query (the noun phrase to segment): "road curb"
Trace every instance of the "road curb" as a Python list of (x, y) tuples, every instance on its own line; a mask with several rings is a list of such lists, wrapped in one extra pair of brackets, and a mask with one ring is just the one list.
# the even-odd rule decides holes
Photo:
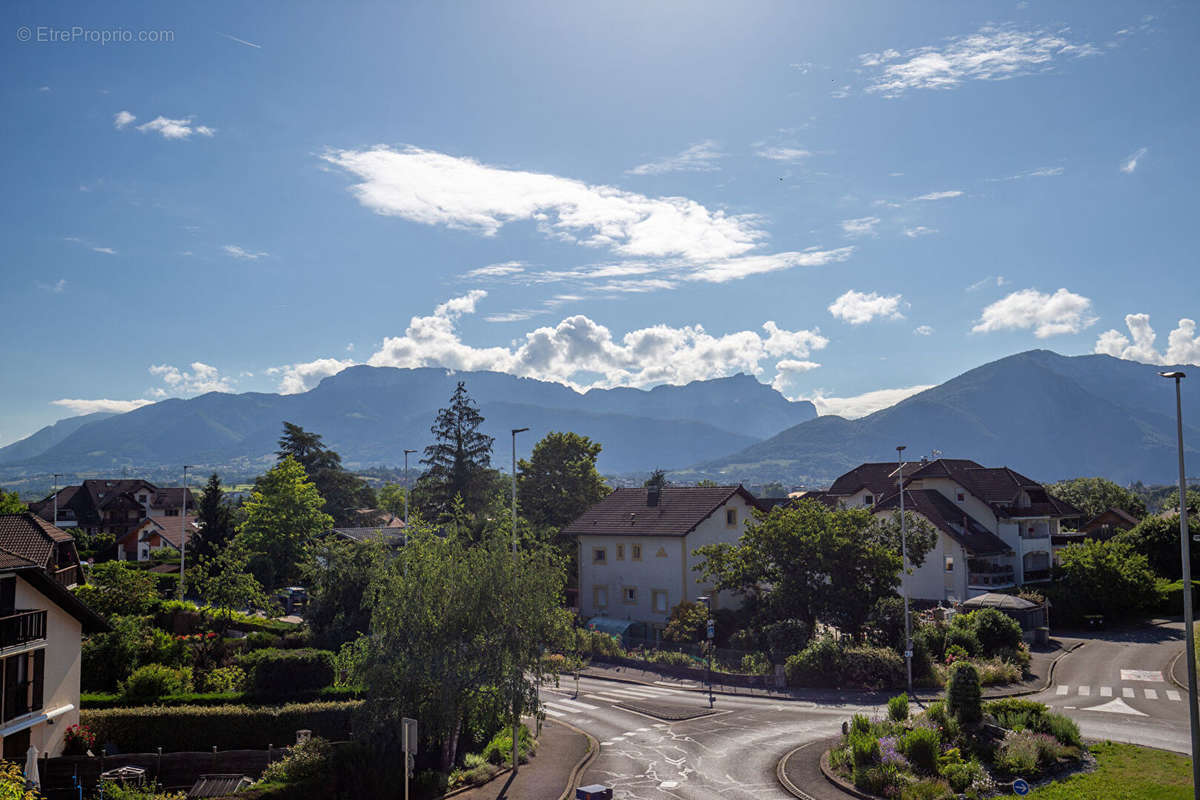
[(1168, 670), (1168, 674), (1170, 679), (1177, 687), (1185, 692), (1188, 692), (1188, 688), (1177, 680), (1175, 676), (1175, 668), (1178, 662), (1186, 653), (1186, 644), (1171, 660)]
[(820, 744), (820, 742), (810, 742), (794, 748), (777, 761), (776, 772), (776, 776), (778, 781), (783, 788), (791, 794), (801, 800), (815, 800), (813, 798), (791, 782), (786, 773), (786, 769), (789, 759), (801, 750), (815, 744)]
[(583, 773), (593, 760), (598, 756), (600, 748), (599, 741), (588, 732), (566, 722), (556, 720), (553, 724), (559, 724), (585, 736), (588, 742), (588, 752), (576, 764), (569, 776), (564, 792), (560, 795), (559, 800), (569, 800), (573, 795)]
[(1058, 656), (1051, 662), (1047, 673), (1047, 677), (1040, 688), (1034, 688), (1008, 693), (989, 696), (984, 696), (983, 700), (1028, 696), (1041, 693), (1049, 689), (1053, 682), (1053, 675), (1056, 667), (1059, 662), (1068, 655), (1084, 646), (1087, 642), (1077, 642)]

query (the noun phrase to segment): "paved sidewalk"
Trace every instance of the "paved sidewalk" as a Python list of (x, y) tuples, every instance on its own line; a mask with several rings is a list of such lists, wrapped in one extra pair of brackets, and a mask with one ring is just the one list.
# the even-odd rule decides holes
[(515, 776), (510, 772), (499, 776), (485, 785), (454, 795), (454, 800), (532, 800), (536, 799), (555, 800), (561, 797), (568, 788), (568, 783), (578, 779), (575, 769), (589, 752), (589, 741), (587, 736), (568, 726), (554, 721), (545, 721), (535, 756), (528, 763), (521, 765)]
[(840, 736), (828, 739), (811, 742), (790, 753), (779, 765), (779, 777), (784, 789), (790, 793), (805, 800), (846, 800), (852, 796), (836, 787), (825, 777), (820, 768), (820, 761), (822, 754), (840, 742)]

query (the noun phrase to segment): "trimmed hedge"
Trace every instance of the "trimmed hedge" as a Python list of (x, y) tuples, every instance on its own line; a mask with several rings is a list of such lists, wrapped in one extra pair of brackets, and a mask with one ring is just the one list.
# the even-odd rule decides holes
[(114, 744), (119, 752), (153, 752), (160, 746), (167, 752), (208, 750), (214, 746), (220, 749), (261, 749), (270, 744), (285, 746), (294, 742), (297, 729), (311, 729), (314, 735), (333, 740), (344, 740), (349, 736), (354, 716), (363, 705), (363, 700), (294, 704), (272, 707), (227, 706), (209, 707), (190, 706), (174, 707), (155, 706), (106, 709), (84, 709), (80, 715), (80, 723), (95, 732), (98, 745)]
[[(252, 706), (261, 705), (258, 698), (246, 692), (193, 692), (189, 693), (164, 695), (154, 701), (154, 705), (175, 707), (184, 706), (210, 707), (217, 706), (246, 705)], [(320, 701), (342, 701), (362, 699), (365, 693), (361, 688), (349, 687), (328, 686), (316, 691), (290, 694), (287, 699), (297, 702)], [(81, 709), (107, 709), (128, 707), (129, 705), (118, 693), (81, 693)]]
[(284, 697), (298, 692), (317, 691), (333, 684), (335, 679), (334, 654), (330, 651), (308, 648), (292, 649), (264, 648), (247, 653), (238, 659), (239, 666), (246, 670), (248, 677), (248, 688), (251, 694), (261, 697)]

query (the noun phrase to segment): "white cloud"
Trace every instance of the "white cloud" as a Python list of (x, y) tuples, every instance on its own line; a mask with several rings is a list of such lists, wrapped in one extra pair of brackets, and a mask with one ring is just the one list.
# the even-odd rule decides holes
[(780, 162), (795, 163), (806, 159), (812, 155), (811, 151), (802, 148), (786, 146), (764, 146), (759, 147), (755, 150), (755, 154), (759, 157)]
[(939, 231), (937, 229), (924, 226), (915, 226), (904, 230), (905, 235), (910, 238), (917, 238), (923, 236), (935, 234)]
[(160, 396), (167, 394), (199, 394), (211, 392), (233, 392), (232, 378), (221, 376), (216, 367), (197, 361), (190, 364), (190, 372), (165, 364), (149, 366), (149, 373), (160, 377), (167, 386), (167, 392), (159, 392)]
[(972, 332), (981, 333), (1001, 330), (1032, 329), (1037, 338), (1046, 338), (1057, 335), (1078, 333), (1096, 322), (1097, 318), (1091, 314), (1091, 300), (1060, 287), (1054, 294), (1046, 294), (1034, 289), (1027, 289), (1014, 292), (984, 308), (976, 325), (972, 328)]
[(1176, 365), (1181, 364), (1200, 365), (1200, 337), (1197, 333), (1197, 323), (1189, 318), (1180, 318), (1176, 328), (1168, 334), (1168, 345), (1165, 353), (1160, 353), (1156, 348), (1156, 334), (1150, 324), (1150, 315), (1142, 313), (1126, 315), (1125, 322), (1132, 339), (1115, 330), (1108, 330), (1099, 336), (1094, 348), (1094, 352), (1129, 360), (1161, 365)]
[(95, 252), (111, 255), (116, 255), (117, 253), (114, 248), (108, 247), (100, 247), (99, 246), (90, 248)]
[(1060, 176), (1065, 173), (1065, 168), (1060, 166), (1058, 167), (1048, 167), (1040, 168), (1000, 178), (988, 178), (987, 180), (991, 182), (1013, 181), (1033, 177), (1051, 177)]
[(874, 292), (864, 293), (853, 290), (848, 290), (829, 305), (828, 309), (833, 316), (854, 325), (864, 324), (878, 318), (899, 319), (904, 316), (899, 309), (903, 295), (882, 296)]
[[(209, 137), (214, 135), (215, 129), (200, 125), (193, 125), (191, 117), (180, 119), (170, 119), (160, 115), (154, 119), (136, 127), (142, 133), (153, 132), (161, 134), (165, 139), (188, 139), (193, 133)], [(133, 121), (133, 115), (128, 115), (123, 124), (120, 124), (123, 115), (129, 112), (120, 112), (117, 116), (118, 130)]]
[(252, 251), (248, 251), (237, 245), (225, 245), (221, 248), (226, 254), (234, 258), (245, 260), (257, 260), (263, 257), (269, 256), (269, 252), (261, 251), (256, 252)]
[(489, 265), (471, 270), (463, 275), (467, 278), (494, 277), (501, 277), (523, 273), (525, 270), (523, 262), (517, 261), (506, 262)]
[(922, 336), (931, 336), (934, 332), (934, 328), (928, 325), (921, 325), (914, 329), (914, 334)]
[(281, 367), (267, 368), (266, 375), (280, 375), (279, 391), (283, 394), (292, 394), (304, 392), (316, 386), (321, 380), (358, 363), (352, 359), (321, 358), (308, 362), (293, 364)]
[(1021, 30), (1011, 25), (986, 25), (973, 34), (949, 38), (943, 45), (921, 47), (901, 52), (894, 49), (860, 55), (860, 63), (873, 71), (867, 91), (895, 98), (909, 90), (920, 89), (945, 90), (955, 88), (967, 81), (978, 80), (995, 81), (1052, 69), (1056, 59), (1077, 58), (1098, 54), (1100, 50), (1090, 43), (1076, 43), (1068, 40), (1066, 30), (1052, 33), (1042, 29)]
[(932, 201), (956, 198), (961, 196), (965, 193), (960, 190), (948, 190), (932, 192), (911, 198), (911, 201)]
[(125, 110), (122, 110), (114, 115), (114, 126), (117, 130), (121, 130), (131, 123), (136, 119), (135, 115)]
[(260, 45), (240, 38), (227, 33), (219, 32), (219, 35), (237, 43), (256, 49), (262, 49)]
[(814, 403), (820, 416), (835, 415), (851, 419), (857, 419), (891, 406), (909, 397), (934, 387), (932, 385), (917, 385), (901, 388), (876, 390), (854, 396), (844, 397), (828, 396), (819, 391), (806, 398), (798, 397), (793, 399), (807, 399)]
[(36, 287), (42, 290), (57, 294), (61, 293), (65, 290), (67, 283), (66, 279), (61, 278), (52, 284), (48, 284), (40, 281), (35, 283)]
[(841, 223), (842, 230), (847, 236), (856, 237), (867, 235), (874, 236), (876, 235), (875, 227), (881, 222), (880, 218), (873, 216), (868, 217), (844, 220)]
[(715, 261), (684, 276), (686, 280), (721, 283), (754, 275), (778, 271), (800, 266), (821, 266), (829, 263), (844, 262), (853, 254), (855, 248), (850, 246), (826, 250), (812, 249), (800, 252), (788, 252), (766, 255), (754, 255), (722, 261)]
[(50, 402), (54, 405), (66, 408), (78, 415), (100, 412), (124, 413), (152, 403), (153, 401), (143, 399), (131, 400), (91, 399), (74, 399), (64, 398)]
[(1130, 174), (1134, 172), (1137, 168), (1140, 160), (1145, 156), (1148, 148), (1142, 147), (1129, 156), (1129, 158), (1121, 165), (1120, 169), (1123, 173)]
[(714, 171), (720, 168), (714, 163), (723, 156), (717, 143), (712, 140), (705, 140), (690, 146), (678, 154), (631, 168), (627, 173), (634, 175), (653, 175), (677, 172)]
[(979, 280), (967, 287), (966, 291), (973, 292), (985, 287), (993, 284), (997, 287), (1001, 287), (1010, 283), (1005, 277), (1001, 275), (995, 276), (987, 276)]

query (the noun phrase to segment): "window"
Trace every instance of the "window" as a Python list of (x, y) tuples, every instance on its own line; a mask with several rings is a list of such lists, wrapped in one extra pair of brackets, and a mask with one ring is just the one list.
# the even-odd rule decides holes
[(172, 509), (167, 509), (164, 515), (170, 517), (179, 516), (180, 511), (177, 507)]
[(606, 548), (601, 547), (593, 548), (593, 564), (602, 564), (606, 563)]
[(954, 560), (952, 556), (947, 556), (945, 559), (945, 571), (949, 573), (954, 571)]
[(863, 499), (864, 506), (872, 506), (874, 503), (874, 499), (872, 495), (866, 494)]
[(668, 614), (668, 594), (666, 590), (652, 590), (652, 605), (654, 613)]
[(43, 706), (43, 694), (45, 650), (40, 649), (7, 658), (3, 662), (3, 720), (7, 721), (32, 711), (40, 710)]
[(964, 492), (959, 491), (956, 496), (957, 502), (961, 503), (965, 501), (965, 496)]
[(638, 599), (637, 587), (627, 587), (629, 586), (623, 588), (622, 598), (624, 604), (636, 604)]
[(737, 525), (737, 509), (726, 509), (726, 523), (727, 527), (733, 527)]
[(635, 543), (631, 545), (631, 556), (633, 561), (642, 561), (642, 550), (640, 544)]
[(607, 585), (593, 586), (593, 606), (597, 609), (605, 609), (608, 604)]
[(624, 544), (616, 544), (616, 560), (624, 560), (625, 556), (625, 548)]

